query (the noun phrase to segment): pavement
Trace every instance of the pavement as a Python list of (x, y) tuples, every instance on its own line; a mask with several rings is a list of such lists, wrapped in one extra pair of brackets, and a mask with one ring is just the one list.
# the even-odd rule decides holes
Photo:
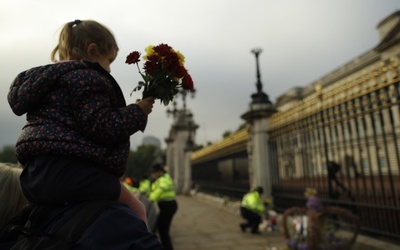
[[(277, 231), (270, 232), (265, 229), (261, 235), (253, 235), (249, 232), (242, 232), (239, 226), (243, 221), (239, 213), (240, 202), (227, 202), (223, 199), (199, 193), (189, 196), (177, 196), (178, 210), (173, 219), (170, 232), (173, 244), (174, 250), (288, 250), (282, 231), (279, 227)], [(400, 250), (400, 245), (367, 237), (362, 235), (358, 235), (355, 245), (350, 249), (357, 250)]]
[(283, 235), (279, 232), (264, 232), (260, 235), (253, 235), (249, 232), (242, 232), (239, 225), (243, 221), (241, 216), (222, 207), (217, 200), (209, 200), (196, 196), (177, 196), (178, 210), (173, 219), (170, 233), (175, 250), (269, 250), (280, 250), (287, 249)]

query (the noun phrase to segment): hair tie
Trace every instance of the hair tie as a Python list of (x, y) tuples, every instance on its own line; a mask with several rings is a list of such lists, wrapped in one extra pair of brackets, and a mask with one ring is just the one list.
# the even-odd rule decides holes
[(78, 19), (74, 20), (72, 23), (71, 21), (70, 27), (72, 28), (80, 24), (82, 21)]

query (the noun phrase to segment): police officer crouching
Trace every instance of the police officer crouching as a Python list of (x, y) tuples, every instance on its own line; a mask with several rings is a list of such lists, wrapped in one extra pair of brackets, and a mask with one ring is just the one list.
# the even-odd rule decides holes
[(161, 164), (155, 164), (152, 169), (152, 174), (155, 179), (151, 186), (151, 191), (149, 196), (149, 200), (153, 202), (158, 204), (159, 212), (156, 225), (159, 236), (163, 246), (165, 250), (171, 250), (173, 249), (169, 233), (171, 223), (172, 219), (178, 208), (177, 201), (176, 203), (175, 196), (174, 184), (170, 175), (166, 172)]
[(263, 214), (265, 210), (264, 204), (261, 196), (263, 193), (263, 188), (259, 186), (255, 190), (248, 193), (244, 196), (241, 202), (240, 212), (242, 217), (248, 221), (245, 223), (241, 223), (240, 226), (241, 229), (244, 233), (246, 230), (250, 226), (252, 234), (261, 234), (258, 229), (260, 224), (262, 220), (261, 214)]

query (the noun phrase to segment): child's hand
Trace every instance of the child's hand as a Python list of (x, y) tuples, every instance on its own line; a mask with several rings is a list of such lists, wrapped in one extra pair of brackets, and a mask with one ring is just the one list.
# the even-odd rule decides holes
[(149, 97), (144, 99), (143, 100), (139, 99), (136, 100), (136, 104), (139, 105), (146, 115), (149, 115), (152, 111), (153, 106), (154, 102), (154, 98), (153, 97)]

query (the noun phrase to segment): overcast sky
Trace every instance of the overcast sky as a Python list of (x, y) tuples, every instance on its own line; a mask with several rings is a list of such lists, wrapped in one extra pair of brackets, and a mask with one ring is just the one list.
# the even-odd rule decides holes
[[(188, 99), (187, 106), (193, 112), (195, 121), (199, 126), (195, 140), (199, 144), (220, 141), (225, 131), (235, 131), (244, 121), (239, 117), (245, 113), (251, 100), (250, 95), (256, 91), (256, 77), (255, 56), (249, 52), (256, 47), (264, 49), (259, 58), (263, 89), (273, 102), (286, 91), (295, 86), (305, 86), (376, 46), (380, 40), (376, 28), (379, 22), (400, 8), (400, 0), (201, 0), (118, 0), (114, 1), (98, 0), (12, 0), (0, 0), (0, 94), (0, 146), (14, 145), (26, 117), (17, 117), (11, 111), (6, 98), (10, 84), (18, 73), (32, 67), (50, 63), (50, 52), (56, 45), (59, 29), (64, 23), (77, 19), (94, 19), (109, 27), (116, 36), (120, 49), (117, 59), (111, 66), (112, 74), (119, 83), (129, 104), (141, 96), (139, 92), (129, 95), (139, 79), (137, 68), (123, 64), (127, 54), (134, 50), (142, 51), (150, 44), (155, 45), (166, 43), (183, 53), (186, 58), (186, 66), (191, 74), (197, 91), (194, 99)], [(144, 136), (154, 136), (161, 140), (163, 146), (173, 119), (167, 116), (166, 110), (173, 107), (165, 107), (157, 102), (149, 118), (149, 122), (144, 133), (139, 132), (131, 137), (133, 150), (141, 143)], [(183, 102), (178, 102), (179, 109)]]

